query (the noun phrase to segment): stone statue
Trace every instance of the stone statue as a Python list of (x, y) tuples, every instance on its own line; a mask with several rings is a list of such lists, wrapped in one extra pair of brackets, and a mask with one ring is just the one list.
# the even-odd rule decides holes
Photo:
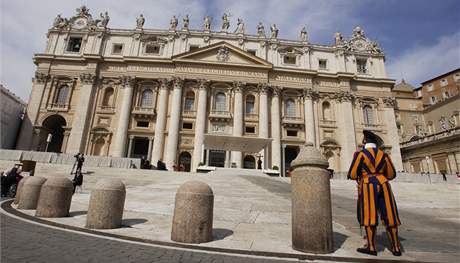
[(145, 21), (145, 19), (143, 15), (144, 14), (141, 14), (137, 17), (136, 22), (136, 29), (142, 29), (144, 25)]
[(381, 53), (382, 51), (379, 45), (376, 41), (372, 41), (374, 42), (371, 42), (370, 46), (371, 52), (376, 53)]
[(53, 27), (56, 28), (60, 29), (66, 26), (68, 21), (67, 20), (67, 19), (62, 18), (60, 14), (58, 14), (56, 18), (55, 18), (53, 23)]
[(211, 20), (209, 16), (205, 16), (204, 21), (204, 30), (206, 31), (210, 31), (211, 23), (211, 21), (209, 20)]
[(456, 121), (454, 116), (450, 116), (448, 121), (449, 123), (449, 128), (451, 129), (456, 127)]
[(271, 29), (270, 27), (271, 31), (271, 38), (276, 39), (278, 37), (278, 33), (279, 31), (276, 26), (276, 24), (272, 24)]
[(107, 11), (103, 14), (102, 12), (100, 15), (101, 20), (100, 21), (100, 26), (104, 28), (107, 28), (107, 26), (109, 22), (110, 18)]
[(244, 24), (242, 19), (240, 18), (238, 18), (237, 27), (235, 31), (235, 33), (240, 34), (244, 34)]
[(308, 42), (308, 36), (305, 26), (301, 29), (300, 35), (301, 41), (306, 42)]
[(183, 29), (188, 31), (189, 29), (189, 21), (190, 23), (189, 19), (189, 15), (187, 14), (183, 19)]
[(265, 31), (264, 26), (262, 22), (259, 22), (258, 26), (257, 24), (257, 31), (258, 37), (265, 37)]
[(441, 130), (444, 131), (448, 129), (447, 122), (446, 118), (444, 116), (442, 117), (441, 118), (439, 122), (440, 122), (440, 124)]
[(222, 17), (222, 29), (221, 27), (222, 32), (227, 32), (229, 28), (230, 24), (228, 16), (225, 12), (224, 15)]
[(341, 33), (340, 32), (336, 32), (335, 35), (335, 45), (338, 45), (342, 44), (343, 38)]
[(354, 28), (353, 32), (353, 36), (354, 38), (357, 37), (365, 37), (364, 31), (358, 26)]
[(88, 8), (84, 5), (80, 6), (82, 7), (76, 9), (77, 15), (80, 16), (90, 16), (89, 9), (90, 8)]
[(170, 30), (172, 31), (176, 31), (178, 23), (178, 18), (177, 20), (176, 16), (174, 16), (171, 18), (170, 25)]

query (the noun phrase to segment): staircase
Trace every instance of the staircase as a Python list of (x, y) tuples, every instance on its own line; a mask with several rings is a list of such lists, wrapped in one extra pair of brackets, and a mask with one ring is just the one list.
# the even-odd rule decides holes
[(248, 175), (255, 176), (266, 176), (268, 175), (264, 174), (262, 170), (252, 169), (232, 168), (222, 168), (218, 167), (213, 171), (208, 173), (209, 175), (228, 176)]

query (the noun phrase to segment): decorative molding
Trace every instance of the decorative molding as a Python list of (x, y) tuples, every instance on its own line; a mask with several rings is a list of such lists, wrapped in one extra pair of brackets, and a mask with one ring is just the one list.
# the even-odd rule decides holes
[(303, 90), (303, 94), (305, 99), (308, 99), (306, 98), (313, 100), (315, 100), (319, 98), (319, 92), (316, 90), (311, 88), (307, 88)]
[(199, 89), (208, 89), (211, 83), (211, 81), (206, 79), (198, 79), (197, 81)]
[(271, 86), (271, 88), (273, 96), (280, 97), (282, 93), (282, 88), (278, 86)]
[(48, 75), (43, 73), (37, 72), (35, 72), (35, 75), (34, 79), (37, 84), (43, 84), (51, 77)]
[(166, 78), (162, 78), (158, 79), (158, 81), (160, 85), (160, 89), (169, 89), (170, 85), (172, 81), (172, 79)]
[(394, 108), (396, 105), (396, 99), (393, 97), (383, 97), (382, 100), (385, 105), (385, 106)]
[(178, 88), (182, 88), (182, 87), (184, 83), (184, 79), (177, 77), (173, 77), (172, 82), (173, 82), (173, 86), (175, 89)]
[(95, 74), (87, 73), (83, 73), (79, 75), (80, 82), (85, 85), (90, 85), (94, 84), (95, 80), (96, 80), (96, 76)]
[(335, 99), (340, 102), (353, 102), (356, 98), (356, 96), (352, 93), (348, 91), (339, 91), (339, 92), (335, 94), (334, 99)]
[(267, 94), (270, 89), (270, 87), (268, 83), (258, 83), (257, 87), (259, 92), (259, 93), (263, 94)]
[(123, 87), (128, 87), (133, 88), (135, 83), (135, 77), (131, 76), (122, 76), (121, 78), (121, 82)]
[(244, 87), (246, 86), (246, 83), (244, 82), (238, 81), (234, 81), (233, 84), (233, 91), (236, 92), (242, 92)]

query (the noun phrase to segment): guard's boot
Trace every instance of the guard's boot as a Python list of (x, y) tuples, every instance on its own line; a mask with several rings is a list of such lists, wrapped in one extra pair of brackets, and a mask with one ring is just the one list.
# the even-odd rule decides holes
[(357, 253), (358, 252), (370, 255), (376, 256), (377, 254), (375, 243), (375, 237), (376, 227), (374, 226), (367, 226), (365, 227), (367, 239), (367, 246), (360, 248), (357, 249)]
[(391, 251), (394, 256), (400, 256), (402, 255), (400, 247), (400, 244), (398, 236), (398, 231), (397, 226), (392, 226), (394, 227), (386, 227), (386, 230), (387, 236), (391, 244)]

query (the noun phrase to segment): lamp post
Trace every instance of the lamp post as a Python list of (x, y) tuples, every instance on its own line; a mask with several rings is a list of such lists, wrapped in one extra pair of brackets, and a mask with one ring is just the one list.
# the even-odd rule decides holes
[(53, 134), (49, 133), (46, 140), (47, 143), (46, 144), (45, 152), (47, 152), (50, 141), (51, 143), (52, 137), (52, 135)]

